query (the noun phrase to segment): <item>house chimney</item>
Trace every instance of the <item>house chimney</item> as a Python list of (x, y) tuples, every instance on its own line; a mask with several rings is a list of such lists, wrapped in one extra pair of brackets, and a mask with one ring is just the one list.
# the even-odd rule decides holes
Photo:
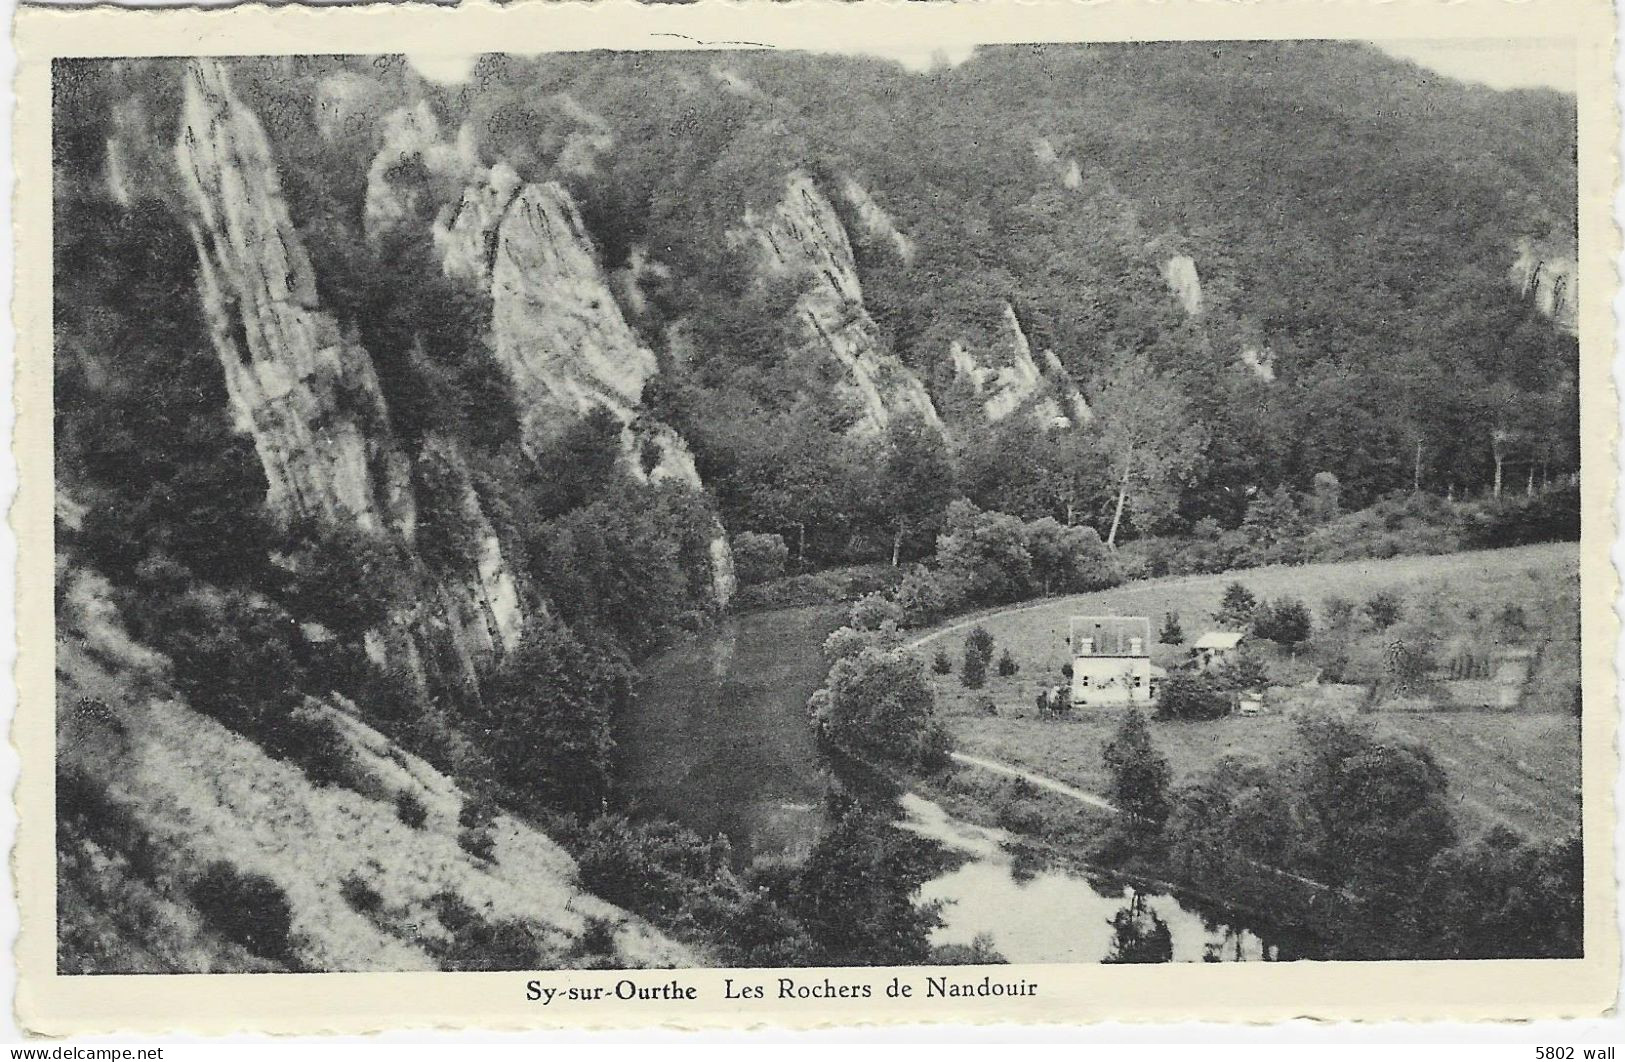
[(1093, 655), (1094, 649), (1094, 639), (1086, 637), (1079, 639), (1078, 645), (1078, 656), (1089, 656)]
[(1141, 637), (1130, 637), (1129, 642), (1129, 655), (1136, 656), (1142, 655), (1143, 649), (1143, 643)]

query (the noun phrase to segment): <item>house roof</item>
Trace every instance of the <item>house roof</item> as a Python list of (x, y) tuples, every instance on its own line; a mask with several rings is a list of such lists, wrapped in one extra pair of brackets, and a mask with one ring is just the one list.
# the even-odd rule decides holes
[(1244, 633), (1216, 631), (1205, 634), (1193, 644), (1193, 649), (1227, 650), (1236, 648), (1244, 637)]
[[(1113, 616), (1073, 616), (1070, 621), (1069, 643), (1075, 654), (1083, 638), (1093, 639), (1093, 656), (1149, 656), (1151, 644), (1151, 631), (1149, 618), (1141, 617)], [(1140, 639), (1140, 650), (1136, 653), (1130, 653), (1131, 639)]]

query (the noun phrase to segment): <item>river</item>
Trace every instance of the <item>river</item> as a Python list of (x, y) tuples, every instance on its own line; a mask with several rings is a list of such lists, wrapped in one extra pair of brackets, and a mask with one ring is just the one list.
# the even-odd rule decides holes
[[(725, 834), (741, 864), (760, 859), (804, 860), (824, 828), (824, 795), (833, 782), (852, 784), (854, 771), (823, 754), (808, 725), (805, 704), (828, 670), (819, 650), (825, 635), (842, 621), (844, 607), (784, 609), (732, 618), (715, 630), (672, 649), (645, 664), (637, 703), (617, 732), (620, 786), (633, 800), (635, 812), (674, 820), (704, 835)], [(981, 934), (1010, 962), (1094, 962), (1127, 952), (1172, 961), (1257, 960), (1279, 958), (1278, 949), (1252, 932), (1199, 913), (1178, 897), (1018, 857), (1012, 835), (956, 819), (932, 802), (912, 793), (898, 794), (893, 826), (930, 840), (956, 857), (920, 887), (917, 902), (940, 901), (944, 925), (933, 933), (934, 944), (969, 944)]]

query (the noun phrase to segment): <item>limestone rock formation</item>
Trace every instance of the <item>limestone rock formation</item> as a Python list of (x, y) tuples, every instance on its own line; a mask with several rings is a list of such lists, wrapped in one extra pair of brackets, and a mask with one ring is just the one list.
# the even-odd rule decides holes
[(843, 178), (840, 186), (842, 196), (852, 208), (862, 229), (861, 238), (879, 245), (888, 247), (903, 264), (911, 263), (916, 252), (914, 241), (900, 230), (893, 219), (863, 186), (849, 176)]
[(899, 415), (913, 415), (940, 432), (942, 424), (934, 404), (920, 379), (880, 345), (877, 326), (866, 310), (849, 238), (835, 210), (809, 175), (798, 171), (789, 175), (784, 198), (764, 216), (748, 210), (743, 229), (734, 231), (736, 239), (756, 242), (764, 271), (770, 275), (807, 277), (809, 285), (794, 307), (803, 331), (803, 350), (832, 358), (844, 369), (843, 393), (855, 400), (861, 412), (853, 430), (860, 435), (878, 435)]
[[(525, 446), (535, 455), (562, 429), (596, 410), (607, 410), (622, 426), (623, 464), (628, 474), (640, 480), (679, 482), (697, 491), (703, 487), (690, 450), (674, 430), (645, 416), (640, 409), (644, 387), (658, 371), (658, 362), (627, 322), (571, 194), (557, 182), (522, 184), (511, 168), (499, 163), (488, 171), (484, 181), (467, 189), (455, 210), (443, 211), (433, 231), (447, 275), (490, 289), (494, 351), (514, 387)], [(734, 590), (731, 558), (716, 559), (729, 548), (719, 526), (713, 552), (713, 593), (720, 604), (726, 604)], [(652, 469), (644, 469), (644, 451), (650, 445), (658, 456)]]
[(983, 413), (989, 423), (998, 423), (1024, 407), (1039, 426), (1047, 427), (1088, 422), (1092, 415), (1087, 403), (1052, 350), (1043, 352), (1043, 369), (1034, 358), (1029, 341), (1012, 306), (1004, 303), (1005, 349), (981, 359), (963, 343), (957, 341), (950, 346), (950, 356), (957, 376), (966, 381), (981, 400)]
[[(188, 192), (192, 231), (199, 258), (200, 299), (224, 373), (235, 425), (253, 438), (268, 484), (268, 510), (284, 524), (306, 519), (331, 530), (385, 538), (412, 552), (419, 514), (412, 484), (413, 465), (392, 434), (372, 361), (321, 305), (309, 256), (289, 216), (272, 156), (259, 120), (235, 95), (221, 66), (201, 59), (188, 66), (177, 162)], [(517, 586), (465, 480), (451, 477), (482, 543), (480, 557), (470, 558), (465, 577), (436, 580), (423, 573), (423, 597), (441, 597), (455, 652), (471, 675), (475, 660), (515, 646), (523, 622)], [(396, 630), (372, 634), (368, 648), (417, 672), (426, 653), (425, 639), (440, 641), (422, 621), (402, 617)], [(430, 458), (460, 469), (446, 442)]]
[(1531, 302), (1540, 313), (1552, 320), (1554, 326), (1570, 335), (1576, 335), (1578, 330), (1579, 289), (1577, 263), (1572, 253), (1561, 253), (1524, 238), (1517, 246), (1517, 256), (1510, 270), (1510, 280), (1523, 297)]
[(460, 187), (479, 166), (471, 129), (462, 127), (453, 143), (443, 140), (437, 119), (426, 100), (410, 108), (398, 108), (386, 116), (382, 124), (382, 143), (369, 169), (363, 218), (369, 238), (426, 210), (421, 200), (432, 193), (423, 183), (402, 179), (406, 170), (432, 180)]
[(1203, 306), (1203, 292), (1196, 264), (1189, 255), (1180, 254), (1169, 257), (1160, 265), (1160, 272), (1169, 290), (1179, 301), (1187, 314), (1196, 315), (1201, 313)]

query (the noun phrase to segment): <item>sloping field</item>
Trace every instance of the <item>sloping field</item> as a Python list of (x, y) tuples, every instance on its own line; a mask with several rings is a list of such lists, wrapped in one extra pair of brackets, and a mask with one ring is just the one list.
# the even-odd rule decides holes
[[(1322, 625), (1321, 602), (1334, 594), (1360, 603), (1382, 589), (1399, 594), (1413, 608), (1425, 595), (1442, 616), (1489, 616), (1516, 604), (1531, 618), (1529, 638), (1540, 651), (1521, 712), (1375, 713), (1368, 716), (1379, 731), (1411, 737), (1429, 747), (1449, 775), (1460, 826), (1469, 833), (1499, 822), (1540, 838), (1579, 828), (1579, 728), (1573, 710), (1573, 684), (1578, 678), (1578, 548), (1573, 544), (1551, 544), (1503, 550), (1263, 569), (1141, 582), (1112, 590), (1044, 601), (955, 622), (917, 637), (910, 646), (929, 659), (941, 647), (954, 662), (955, 674), (934, 676), (940, 708), (964, 751), (1050, 776), (1089, 792), (1104, 793), (1107, 784), (1099, 749), (1116, 726), (1116, 712), (1085, 713), (1067, 722), (1037, 721), (1034, 702), (1041, 687), (1063, 682), (1068, 617), (1078, 614), (1147, 615), (1157, 628), (1165, 612), (1179, 612), (1187, 644), (1209, 629), (1225, 586), (1239, 580), (1261, 600), (1291, 595), (1306, 602)], [(1288, 714), (1201, 722), (1153, 722), (1154, 738), (1173, 768), (1175, 782), (1232, 753), (1272, 763), (1291, 754), (1296, 731)], [(957, 676), (965, 633), (978, 622), (994, 635), (997, 651), (1008, 648), (1021, 668), (1013, 678), (990, 674), (986, 690), (968, 691)], [(1277, 658), (1271, 668), (1296, 676), (1315, 670), (1302, 662)], [(1158, 645), (1153, 657), (1165, 665), (1182, 659), (1184, 648)], [(991, 695), (1000, 714), (989, 717), (976, 707), (982, 697)]]

